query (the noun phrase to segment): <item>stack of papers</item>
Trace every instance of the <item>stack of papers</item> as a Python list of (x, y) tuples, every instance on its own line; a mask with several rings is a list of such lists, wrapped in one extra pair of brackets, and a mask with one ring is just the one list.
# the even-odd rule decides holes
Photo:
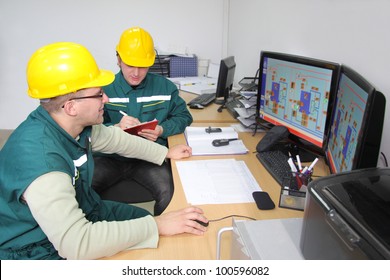
[(217, 84), (217, 80), (216, 78), (204, 77), (181, 77), (177, 78), (168, 78), (174, 83), (175, 83), (179, 90), (181, 90), (193, 93), (200, 95), (200, 94), (209, 93), (215, 93), (216, 91)]
[[(184, 133), (186, 138), (187, 143), (192, 149), (192, 155), (215, 155), (238, 154), (244, 154), (248, 152), (248, 150), (243, 143), (242, 140), (238, 139), (238, 133), (231, 127), (221, 127), (219, 132), (215, 132), (209, 133), (205, 131), (210, 127), (187, 127)], [(228, 145), (216, 147), (212, 145), (212, 141), (218, 139), (237, 139), (238, 140), (230, 141)]]
[(217, 159), (213, 160), (177, 161), (176, 164), (185, 194), (188, 203), (195, 205), (210, 204), (245, 203), (253, 203), (254, 201), (252, 194), (255, 191), (261, 191), (260, 187), (250, 171), (244, 161), (237, 161), (233, 159)]

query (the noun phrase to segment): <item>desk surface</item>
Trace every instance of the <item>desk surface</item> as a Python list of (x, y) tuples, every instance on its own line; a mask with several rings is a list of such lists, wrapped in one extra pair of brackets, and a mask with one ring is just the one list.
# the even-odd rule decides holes
[[(237, 215), (248, 216), (257, 219), (273, 219), (282, 218), (303, 217), (303, 212), (298, 210), (292, 210), (277, 207), (279, 200), (280, 187), (268, 172), (264, 168), (258, 160), (254, 152), (257, 144), (263, 136), (263, 133), (259, 133), (254, 136), (250, 133), (240, 132), (239, 136), (249, 150), (249, 153), (244, 155), (216, 156), (194, 156), (184, 160), (198, 160), (224, 158), (234, 158), (238, 160), (244, 160), (246, 164), (262, 189), (269, 193), (276, 206), (274, 210), (258, 210), (255, 203), (227, 204), (222, 204), (204, 205), (200, 206), (204, 211), (206, 217), (210, 220), (216, 220), (226, 216)], [(168, 237), (160, 237), (159, 245), (157, 249), (147, 249), (123, 251), (109, 258), (110, 259), (182, 259), (186, 260), (193, 259), (216, 259), (216, 244), (218, 231), (224, 227), (228, 227), (232, 225), (232, 217), (218, 221), (210, 222), (208, 229), (204, 236), (196, 236), (189, 234), (184, 234)], [(172, 167), (175, 189), (174, 195), (166, 211), (170, 211), (180, 209), (188, 206), (175, 162), (177, 161), (172, 160)], [(226, 233), (222, 236), (221, 249), (221, 259), (229, 259), (230, 253), (231, 233)], [(321, 159), (316, 166), (315, 175), (321, 176), (328, 175), (328, 169)], [(169, 146), (185, 142), (184, 134), (169, 137)], [(222, 123), (214, 123), (213, 126), (227, 126), (230, 124)], [(194, 126), (205, 126), (201, 123), (195, 123)]]
[[(219, 105), (213, 103), (203, 109), (189, 109), (191, 114), (193, 117), (195, 123), (203, 123), (207, 124), (212, 123), (228, 123), (239, 122), (226, 110), (228, 109), (223, 109), (222, 112), (218, 112)], [(184, 91), (180, 91), (180, 95), (185, 101), (187, 103), (198, 95)]]

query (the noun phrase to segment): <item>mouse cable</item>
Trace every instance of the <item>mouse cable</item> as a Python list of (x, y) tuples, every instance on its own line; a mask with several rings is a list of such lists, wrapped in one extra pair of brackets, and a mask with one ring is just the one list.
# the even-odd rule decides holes
[(234, 215), (230, 215), (217, 219), (209, 220), (209, 222), (215, 222), (223, 220), (229, 218), (237, 217), (238, 218), (244, 218), (252, 220), (258, 220), (256, 219), (251, 217), (239, 215), (236, 215), (232, 214)]

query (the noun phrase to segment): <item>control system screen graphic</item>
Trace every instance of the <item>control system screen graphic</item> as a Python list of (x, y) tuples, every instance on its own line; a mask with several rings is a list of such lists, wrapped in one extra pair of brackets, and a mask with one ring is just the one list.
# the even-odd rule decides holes
[(332, 155), (332, 160), (336, 170), (339, 172), (352, 170), (355, 153), (358, 143), (359, 134), (361, 130), (364, 114), (365, 113), (368, 96), (367, 92), (362, 89), (348, 78), (346, 75), (341, 75), (339, 89), (337, 96), (337, 100), (335, 110), (336, 114), (331, 125), (331, 132), (328, 145), (329, 150)]
[(321, 147), (323, 141), (328, 109), (332, 79), (332, 70), (288, 61), (265, 57), (263, 63), (263, 68), (262, 78), (265, 82), (260, 90), (261, 97), (260, 104), (260, 116), (271, 123), (279, 123), (288, 127), (296, 135)]

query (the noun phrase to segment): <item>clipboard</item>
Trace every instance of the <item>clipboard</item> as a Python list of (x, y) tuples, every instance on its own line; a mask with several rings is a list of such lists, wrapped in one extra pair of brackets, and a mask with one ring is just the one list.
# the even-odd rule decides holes
[(126, 129), (124, 131), (128, 133), (133, 135), (137, 135), (138, 137), (138, 133), (142, 131), (144, 129), (149, 129), (154, 130), (158, 123), (158, 120), (156, 119), (153, 120), (148, 122), (144, 122)]

